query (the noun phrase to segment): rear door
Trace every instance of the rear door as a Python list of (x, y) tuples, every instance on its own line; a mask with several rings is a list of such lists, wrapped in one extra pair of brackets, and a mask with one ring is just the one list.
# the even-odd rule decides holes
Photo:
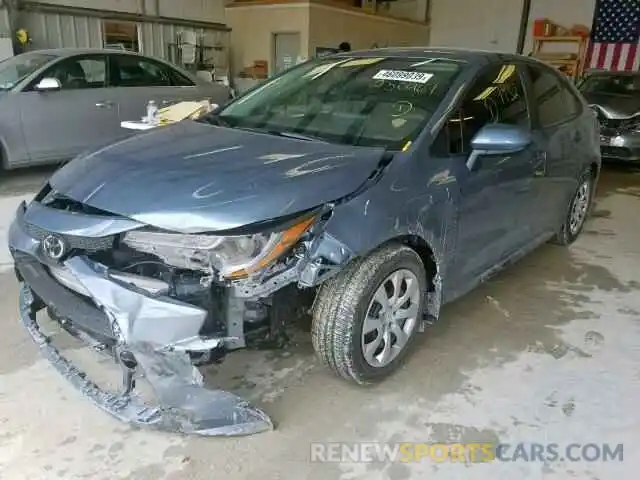
[(556, 231), (565, 215), (569, 200), (568, 195), (572, 193), (576, 177), (576, 157), (582, 149), (582, 143), (589, 140), (575, 124), (582, 112), (582, 106), (566, 85), (566, 81), (550, 68), (536, 65), (527, 65), (530, 84), (531, 103), (534, 107), (534, 143), (539, 153), (546, 157), (544, 168), (537, 171), (534, 182), (538, 200), (532, 204), (528, 215), (540, 221), (531, 224), (538, 227), (531, 233), (541, 235)]
[[(32, 161), (39, 162), (69, 159), (86, 150), (102, 144), (118, 137), (120, 130), (116, 103), (111, 91), (106, 85), (107, 71), (107, 63), (105, 55), (91, 54), (65, 58), (50, 67), (19, 95), (20, 112), (26, 144)], [(38, 92), (33, 88), (44, 78), (56, 78), (63, 87), (58, 91)]]
[[(445, 127), (445, 135), (449, 138), (444, 142), (455, 156), (455, 171), (460, 190), (457, 254), (454, 270), (463, 282), (477, 278), (530, 240), (526, 226), (532, 220), (525, 216), (530, 209), (535, 193), (531, 187), (535, 162), (534, 152), (531, 148), (515, 154), (485, 156), (478, 159), (479, 167), (470, 172), (465, 166), (471, 152), (471, 141), (483, 126), (492, 123), (515, 125), (530, 130), (530, 117), (520, 69), (513, 64), (493, 64), (481, 72), (464, 98), (460, 107)], [(442, 145), (443, 141), (439, 138), (435, 143)]]
[(114, 88), (119, 107), (119, 116), (121, 121), (139, 120), (146, 115), (146, 106), (150, 100), (155, 100), (160, 109), (164, 106), (183, 101), (198, 101), (206, 98), (193, 81), (175, 69), (165, 64), (143, 56), (115, 54), (110, 56), (110, 83)]

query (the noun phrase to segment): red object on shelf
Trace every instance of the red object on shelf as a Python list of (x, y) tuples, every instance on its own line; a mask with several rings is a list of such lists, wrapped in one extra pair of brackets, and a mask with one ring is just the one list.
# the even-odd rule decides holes
[(579, 36), (585, 38), (589, 37), (590, 33), (590, 29), (587, 26), (583, 25), (574, 25), (571, 30), (571, 34), (577, 36)]
[(549, 36), (551, 33), (551, 22), (545, 18), (540, 19), (535, 19), (533, 27), (533, 37), (540, 37)]

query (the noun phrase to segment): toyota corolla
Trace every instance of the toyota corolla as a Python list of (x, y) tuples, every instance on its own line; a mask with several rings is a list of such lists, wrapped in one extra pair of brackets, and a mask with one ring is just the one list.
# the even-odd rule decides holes
[[(153, 130), (81, 156), (57, 171), (30, 203), (21, 205), (10, 231), (10, 246), (21, 287), (21, 320), (46, 357), (74, 385), (99, 406), (122, 420), (180, 432), (213, 435), (249, 434), (273, 428), (268, 414), (236, 395), (207, 386), (199, 367), (209, 362), (232, 361), (234, 349), (278, 343), (300, 307), (312, 313), (311, 337), (319, 358), (340, 377), (361, 384), (382, 380), (402, 363), (419, 332), (439, 317), (441, 308), (546, 241), (569, 245), (578, 237), (588, 214), (600, 169), (598, 126), (594, 113), (566, 77), (534, 59), (496, 53), (410, 48), (346, 53), (309, 61), (265, 82), (202, 119)], [(44, 308), (53, 322), (116, 360), (125, 380), (118, 393), (99, 386), (61, 354), (38, 325)], [(152, 387), (155, 400), (142, 402), (138, 387), (143, 381)]]

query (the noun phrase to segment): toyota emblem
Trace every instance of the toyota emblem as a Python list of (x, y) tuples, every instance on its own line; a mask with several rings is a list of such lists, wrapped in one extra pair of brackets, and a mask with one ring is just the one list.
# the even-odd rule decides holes
[(47, 235), (44, 239), (42, 245), (44, 253), (50, 258), (54, 260), (59, 260), (66, 252), (66, 246), (64, 240), (59, 237), (55, 235)]

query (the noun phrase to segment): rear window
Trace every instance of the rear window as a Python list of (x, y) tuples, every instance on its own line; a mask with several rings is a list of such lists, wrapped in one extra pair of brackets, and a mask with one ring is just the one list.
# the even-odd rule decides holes
[(581, 105), (579, 101), (573, 93), (563, 82), (559, 74), (554, 71), (547, 68), (529, 65), (528, 67), (532, 84), (532, 95), (534, 99), (534, 104), (538, 110), (539, 122), (544, 127), (556, 125), (570, 120), (580, 113)]

